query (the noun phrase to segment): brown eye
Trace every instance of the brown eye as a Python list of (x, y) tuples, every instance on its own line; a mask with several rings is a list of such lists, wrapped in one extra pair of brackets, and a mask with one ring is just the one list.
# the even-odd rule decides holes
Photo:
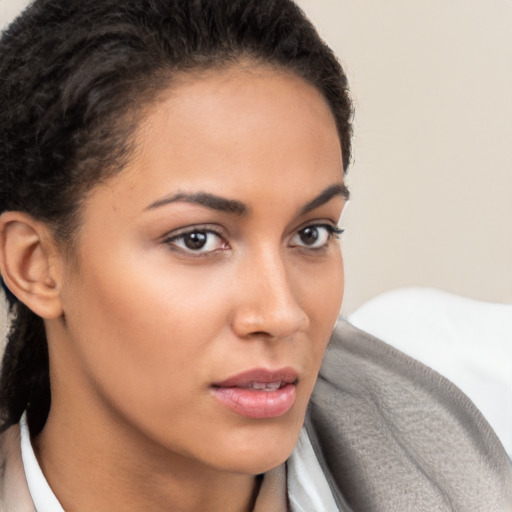
[(308, 246), (313, 245), (317, 242), (321, 235), (317, 227), (311, 226), (313, 227), (308, 227), (300, 231), (299, 234), (300, 239), (303, 244)]
[(308, 226), (298, 231), (296, 235), (292, 239), (290, 245), (294, 247), (302, 247), (310, 249), (320, 249), (326, 246), (331, 238), (335, 238), (343, 232), (343, 230), (331, 225), (325, 224), (317, 224)]
[(172, 249), (193, 255), (204, 255), (218, 250), (227, 249), (227, 244), (225, 241), (220, 235), (213, 231), (209, 230), (192, 229), (174, 236), (169, 237), (164, 242), (172, 248)]
[(204, 232), (194, 232), (183, 235), (183, 242), (186, 247), (191, 250), (198, 250), (203, 248), (206, 244), (208, 240), (208, 235)]

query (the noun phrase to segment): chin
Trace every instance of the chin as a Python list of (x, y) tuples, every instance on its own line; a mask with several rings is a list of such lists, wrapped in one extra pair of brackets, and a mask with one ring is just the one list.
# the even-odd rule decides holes
[(224, 469), (229, 472), (252, 475), (256, 475), (265, 473), (283, 464), (289, 457), (293, 450), (293, 445), (290, 450), (276, 452), (260, 449), (260, 452), (251, 453), (235, 454), (233, 460), (225, 461), (225, 465)]
[(294, 425), (293, 427), (280, 425), (262, 426), (258, 428), (247, 428), (245, 432), (238, 433), (229, 440), (229, 444), (223, 452), (223, 464), (226, 470), (239, 473), (250, 474), (262, 474), (284, 463), (292, 453), (300, 433), (302, 423), (298, 427)]

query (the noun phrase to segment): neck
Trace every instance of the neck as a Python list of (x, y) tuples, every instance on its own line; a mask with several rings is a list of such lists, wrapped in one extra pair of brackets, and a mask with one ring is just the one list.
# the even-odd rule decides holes
[(46, 425), (34, 442), (34, 449), (42, 469), (50, 485), (66, 512), (106, 511), (121, 510), (128, 512), (144, 510), (159, 511), (192, 512), (221, 511), (246, 512), (252, 510), (258, 489), (258, 480), (252, 475), (224, 472), (174, 453), (170, 453), (154, 442), (137, 432), (131, 432), (113, 417), (110, 424), (96, 421), (103, 416), (88, 410), (86, 416), (75, 409), (71, 415), (59, 409), (58, 402), (54, 400)]

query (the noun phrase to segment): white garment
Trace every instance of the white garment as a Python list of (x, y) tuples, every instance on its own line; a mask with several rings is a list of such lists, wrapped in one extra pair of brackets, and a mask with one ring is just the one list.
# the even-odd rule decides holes
[(497, 434), (512, 460), (512, 305), (482, 302), (433, 289), (407, 288), (387, 292), (369, 301), (348, 317), (352, 324), (372, 334), (437, 371), (458, 386), (478, 407)]
[(21, 449), (23, 464), (29, 490), (37, 512), (65, 512), (55, 496), (42, 472), (32, 447), (31, 441), (26, 418), (26, 413), (24, 413), (20, 421), (21, 437)]
[(291, 510), (293, 512), (339, 512), (328, 484), (317, 458), (306, 430), (302, 429), (297, 443), (293, 452), (287, 462), (287, 478), (288, 494)]
[[(339, 512), (327, 482), (319, 464), (306, 431), (303, 428), (296, 446), (287, 463), (288, 472), (287, 481), (289, 499), (292, 512)], [(21, 447), (23, 464), (30, 493), (37, 512), (65, 512), (50, 487), (39, 465), (32, 446), (25, 413), (20, 421), (21, 433)]]

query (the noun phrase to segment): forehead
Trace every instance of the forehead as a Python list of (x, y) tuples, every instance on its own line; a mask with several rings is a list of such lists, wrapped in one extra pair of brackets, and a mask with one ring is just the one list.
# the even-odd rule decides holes
[(133, 199), (147, 206), (166, 193), (205, 191), (242, 200), (247, 203), (266, 198), (277, 186), (291, 194), (294, 189), (298, 190), (299, 200), (306, 202), (317, 190), (307, 190), (313, 186), (320, 191), (332, 183), (342, 181), (343, 174), (341, 148), (334, 118), (325, 99), (314, 87), (292, 73), (263, 66), (241, 66), (186, 75), (166, 90), (145, 112), (135, 133), (135, 150), (125, 169), (108, 184), (131, 188)]

